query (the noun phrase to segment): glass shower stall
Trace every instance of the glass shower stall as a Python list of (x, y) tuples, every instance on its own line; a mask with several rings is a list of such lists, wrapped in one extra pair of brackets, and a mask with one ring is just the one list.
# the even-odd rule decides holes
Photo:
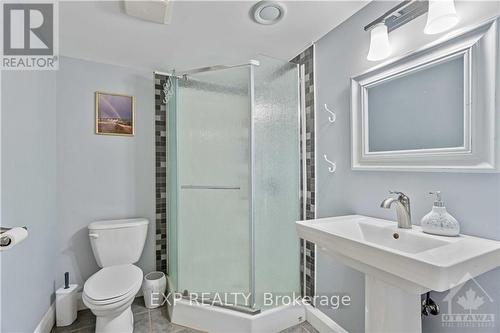
[(300, 205), (299, 83), (297, 65), (267, 57), (259, 57), (257, 61), (237, 66), (207, 68), (190, 72), (178, 78), (170, 77), (173, 94), (168, 101), (167, 194), (168, 220), (168, 273), (171, 283), (170, 290), (182, 293), (186, 296), (203, 295), (202, 299), (222, 300), (222, 305), (253, 313), (277, 305), (274, 301), (276, 296), (300, 294), (299, 241), (295, 229), (295, 221), (299, 219)]

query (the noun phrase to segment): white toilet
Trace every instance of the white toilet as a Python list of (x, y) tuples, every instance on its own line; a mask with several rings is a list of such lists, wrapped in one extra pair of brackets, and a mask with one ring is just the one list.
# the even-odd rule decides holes
[(125, 219), (93, 222), (88, 227), (91, 246), (98, 265), (103, 268), (94, 274), (85, 282), (82, 297), (84, 303), (96, 316), (96, 332), (128, 333), (133, 331), (133, 318), (131, 306), (135, 296), (141, 287), (143, 276), (142, 270), (133, 264), (138, 261), (142, 253), (147, 233), (148, 219)]

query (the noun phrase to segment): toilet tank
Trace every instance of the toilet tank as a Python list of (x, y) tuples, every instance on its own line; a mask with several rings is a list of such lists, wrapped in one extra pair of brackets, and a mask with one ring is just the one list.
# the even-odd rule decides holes
[(136, 218), (134, 219), (127, 219), (98, 221), (90, 223), (88, 227), (90, 242), (96, 260), (99, 267), (104, 267), (123, 264), (129, 264), (136, 263), (139, 259), (143, 250), (147, 234), (148, 220), (143, 218)]

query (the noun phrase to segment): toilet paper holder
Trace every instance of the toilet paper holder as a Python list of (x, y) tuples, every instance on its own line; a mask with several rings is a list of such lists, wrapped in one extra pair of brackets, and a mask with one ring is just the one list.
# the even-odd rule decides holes
[[(12, 229), (13, 228), (4, 227), (0, 227), (0, 247), (4, 247), (10, 245), (11, 241), (11, 239), (10, 238), (6, 236), (2, 236), (2, 234)], [(24, 228), (26, 230), (28, 230), (26, 226), (21, 227)]]

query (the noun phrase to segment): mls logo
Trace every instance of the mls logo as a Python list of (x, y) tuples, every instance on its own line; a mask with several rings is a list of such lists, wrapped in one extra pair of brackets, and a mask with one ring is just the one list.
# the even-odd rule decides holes
[(462, 328), (467, 329), (492, 328), (496, 327), (494, 305), (494, 300), (478, 282), (467, 274), (465, 280), (469, 280), (465, 283), (463, 283), (451, 289), (443, 299), (447, 304), (447, 312), (443, 305), (442, 322), (442, 326), (450, 328)]
[(56, 37), (57, 15), (56, 4), (51, 2), (41, 3), (11, 2), (13, 3), (4, 3), (2, 7), (3, 28), (2, 35), (3, 40), (2, 45), (3, 46), (2, 69), (56, 69), (57, 57), (57, 41)]

